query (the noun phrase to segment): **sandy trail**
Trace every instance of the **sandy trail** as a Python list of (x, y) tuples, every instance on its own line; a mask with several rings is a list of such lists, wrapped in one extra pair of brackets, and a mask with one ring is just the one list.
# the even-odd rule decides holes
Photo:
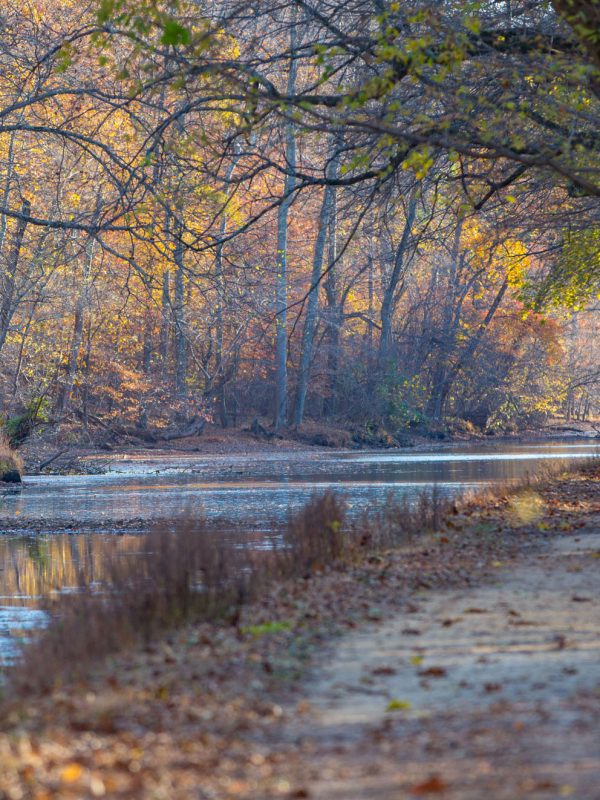
[(498, 564), (495, 581), (467, 590), (431, 591), (416, 597), (410, 614), (398, 616), (373, 629), (355, 633), (338, 642), (333, 656), (315, 677), (305, 698), (312, 711), (298, 722), (292, 733), (309, 766), (303, 778), (307, 796), (320, 800), (388, 800), (417, 796), (436, 796), (464, 800), (574, 797), (578, 800), (599, 800), (600, 788), (600, 524), (589, 525), (576, 533), (552, 538), (541, 552), (514, 565)]

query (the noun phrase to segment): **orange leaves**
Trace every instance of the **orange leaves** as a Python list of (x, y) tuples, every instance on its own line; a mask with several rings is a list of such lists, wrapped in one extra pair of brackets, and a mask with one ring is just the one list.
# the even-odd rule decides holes
[(70, 784), (77, 782), (80, 780), (83, 774), (83, 768), (78, 762), (70, 762), (60, 771), (60, 778), (63, 783)]

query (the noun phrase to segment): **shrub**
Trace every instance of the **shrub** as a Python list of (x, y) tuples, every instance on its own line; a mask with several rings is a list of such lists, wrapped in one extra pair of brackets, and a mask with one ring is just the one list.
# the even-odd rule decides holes
[(48, 422), (49, 400), (45, 397), (33, 398), (21, 413), (13, 417), (7, 419), (4, 426), (6, 434), (11, 446), (16, 447), (23, 443), (31, 434), (36, 426)]

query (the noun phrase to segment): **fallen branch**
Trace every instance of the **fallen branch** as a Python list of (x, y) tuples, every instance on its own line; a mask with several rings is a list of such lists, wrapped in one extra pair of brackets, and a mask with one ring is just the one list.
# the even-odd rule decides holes
[(46, 460), (39, 464), (38, 469), (40, 472), (47, 467), (65, 453), (67, 452), (67, 449), (62, 449), (56, 453)]

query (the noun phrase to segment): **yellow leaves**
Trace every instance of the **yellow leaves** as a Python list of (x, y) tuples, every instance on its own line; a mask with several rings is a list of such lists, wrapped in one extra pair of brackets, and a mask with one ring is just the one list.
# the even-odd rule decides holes
[(170, 696), (170, 692), (168, 687), (164, 685), (159, 685), (155, 691), (155, 695), (156, 699), (163, 700), (168, 700)]
[(70, 762), (60, 771), (60, 778), (63, 783), (71, 784), (79, 781), (83, 774), (83, 768), (78, 762)]
[[(484, 269), (486, 277), (491, 281), (502, 282), (506, 277), (511, 288), (521, 287), (531, 265), (527, 248), (521, 240), (509, 238), (499, 244), (491, 239), (492, 233), (472, 218), (463, 223), (463, 230), (461, 238), (461, 246), (471, 254), (470, 266), (473, 271)], [(478, 293), (480, 298), (485, 295), (485, 283), (479, 285)], [(514, 203), (518, 200), (514, 195), (510, 195), (506, 198), (509, 203)]]
[(411, 151), (402, 164), (402, 169), (406, 171), (410, 169), (414, 171), (415, 176), (418, 180), (422, 180), (426, 176), (433, 165), (434, 161), (432, 154), (431, 148), (424, 146)]

